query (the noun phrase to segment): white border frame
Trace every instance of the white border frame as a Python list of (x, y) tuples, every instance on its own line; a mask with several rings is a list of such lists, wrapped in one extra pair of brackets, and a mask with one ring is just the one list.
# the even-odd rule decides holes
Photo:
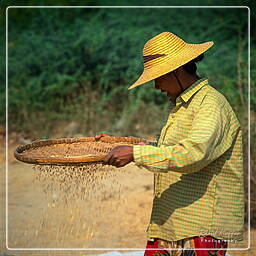
[[(251, 173), (250, 158), (251, 157), (250, 152), (250, 8), (247, 6), (8, 6), (6, 9), (6, 248), (9, 250), (25, 250), (23, 251), (39, 250), (43, 251), (44, 250), (73, 251), (77, 250), (90, 251), (100, 250), (105, 251), (111, 251), (140, 250), (145, 250), (145, 248), (12, 248), (8, 246), (8, 10), (18, 8), (178, 8), (216, 8), (246, 8), (248, 11), (248, 247), (244, 248), (227, 248), (227, 251), (238, 250), (249, 250), (251, 245), (250, 219), (250, 177)], [(196, 250), (212, 250), (217, 248), (201, 248)], [(176, 250), (181, 250), (179, 249), (173, 249)]]

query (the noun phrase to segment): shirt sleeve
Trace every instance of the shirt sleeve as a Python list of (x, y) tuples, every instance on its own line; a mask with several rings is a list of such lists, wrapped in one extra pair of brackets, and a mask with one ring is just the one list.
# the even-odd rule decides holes
[(164, 146), (156, 147), (148, 145), (144, 146), (140, 146), (138, 145), (134, 146), (134, 160), (137, 165), (142, 166), (153, 172), (164, 172), (173, 171), (183, 173), (192, 173), (200, 170), (219, 157), (231, 147), (234, 135), (231, 131), (231, 127), (229, 114), (222, 104), (212, 100), (204, 100), (201, 104), (199, 110), (195, 116), (192, 124), (192, 128), (187, 137), (176, 144), (171, 146)]

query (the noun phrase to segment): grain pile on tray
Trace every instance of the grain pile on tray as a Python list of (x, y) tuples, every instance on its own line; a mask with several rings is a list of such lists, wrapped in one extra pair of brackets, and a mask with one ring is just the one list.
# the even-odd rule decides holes
[(97, 140), (93, 137), (74, 138), (64, 139), (48, 140), (36, 141), (26, 145), (21, 146), (17, 148), (14, 154), (17, 159), (24, 162), (34, 164), (66, 165), (76, 165), (95, 162), (102, 162), (104, 158), (115, 146), (122, 145), (133, 145), (146, 141), (143, 139), (131, 137), (117, 137), (107, 136)]

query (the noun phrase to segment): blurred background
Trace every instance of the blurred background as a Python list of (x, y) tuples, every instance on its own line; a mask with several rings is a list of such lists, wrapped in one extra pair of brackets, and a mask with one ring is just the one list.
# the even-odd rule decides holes
[[(248, 118), (251, 120), (251, 140), (256, 139), (256, 95), (254, 91), (255, 79), (251, 79), (251, 102), (248, 101), (248, 8), (242, 8), (8, 8), (8, 106), (9, 144), (11, 149), (18, 145), (39, 139), (79, 136), (93, 136), (102, 131), (121, 136), (132, 136), (148, 138), (156, 138), (160, 132), (168, 114), (169, 102), (166, 97), (154, 89), (153, 82), (144, 85), (131, 91), (127, 90), (130, 85), (135, 82), (143, 70), (142, 59), (142, 49), (147, 40), (164, 31), (173, 32), (189, 43), (201, 43), (214, 40), (214, 46), (206, 53), (203, 61), (197, 64), (199, 76), (208, 78), (210, 84), (224, 94), (234, 109), (242, 125), (244, 136), (245, 170), (248, 169)], [(47, 1), (36, 1), (36, 5), (50, 5), (61, 6), (68, 5), (98, 6), (110, 5), (109, 1), (87, 1), (51, 0)], [(1, 119), (0, 134), (3, 141), (6, 135), (5, 126), (5, 86), (0, 86)], [(0, 80), (4, 85), (5, 77), (5, 41), (2, 35), (1, 41), (0, 63), (1, 67)], [(251, 23), (255, 22), (255, 8), (249, 1), (233, 1), (223, 0), (221, 5), (247, 5), (251, 7)], [(17, 1), (1, 1), (1, 35), (5, 34), (5, 8), (10, 5), (17, 5)], [(251, 33), (251, 67), (255, 65), (255, 29)], [(139, 5), (136, 0), (124, 1), (111, 1), (111, 5)], [(218, 1), (206, 0), (208, 1), (192, 1), (194, 5), (219, 5)], [(251, 192), (251, 214), (256, 212), (255, 190)], [(255, 147), (251, 147), (251, 166), (255, 168)], [(173, 0), (171, 6), (191, 4), (192, 2)], [(24, 1), (20, 0), (19, 5), (35, 5), (35, 1), (31, 0)], [(252, 189), (256, 184), (256, 176), (254, 172), (251, 178)], [(252, 227), (256, 225), (255, 213), (251, 219)], [(146, 5), (157, 5), (156, 1), (146, 1)], [(251, 77), (255, 78), (256, 69), (251, 69)], [(248, 117), (248, 104), (249, 102), (252, 116)], [(168, 1), (161, 1), (161, 5), (171, 5)], [(247, 170), (245, 177), (247, 191)]]
[[(215, 44), (206, 54), (206, 58), (198, 66), (199, 74), (203, 77), (207, 77), (212, 85), (225, 95), (238, 114), (241, 121), (246, 116), (248, 99), (248, 9), (244, 8), (229, 9), (221, 8), (186, 8), (182, 9), (170, 8), (72, 8), (58, 8), (54, 9), (36, 8), (10, 8), (8, 12), (8, 100), (9, 127), (10, 131), (21, 132), (31, 137), (38, 138), (47, 138), (57, 134), (64, 136), (68, 133), (81, 133), (85, 135), (93, 135), (102, 130), (106, 130), (116, 135), (132, 135), (143, 136), (158, 133), (162, 125), (159, 120), (168, 107), (168, 100), (153, 88), (153, 83), (146, 84), (137, 89), (130, 91), (126, 90), (139, 76), (143, 69), (142, 60), (142, 49), (146, 41), (163, 31), (171, 31), (190, 43), (201, 43), (214, 40)], [(4, 122), (4, 102), (5, 88), (1, 86), (1, 121)], [(255, 108), (256, 96), (252, 94), (251, 105)], [(70, 1), (56, 1), (56, 3), (69, 5)], [(1, 62), (1, 70), (5, 69), (5, 63)], [(71, 131), (65, 130), (72, 122)], [(82, 1), (87, 5), (94, 1)], [(29, 6), (35, 1), (26, 1)], [(251, 47), (253, 57), (255, 47)], [(251, 88), (255, 85), (252, 80)]]

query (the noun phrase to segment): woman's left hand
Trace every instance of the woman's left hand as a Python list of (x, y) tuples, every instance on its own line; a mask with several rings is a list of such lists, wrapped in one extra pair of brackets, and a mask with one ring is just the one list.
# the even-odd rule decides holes
[(112, 165), (116, 167), (121, 167), (126, 165), (134, 160), (133, 155), (133, 146), (115, 146), (117, 147), (113, 148), (111, 152), (105, 157), (104, 162), (107, 164)]

